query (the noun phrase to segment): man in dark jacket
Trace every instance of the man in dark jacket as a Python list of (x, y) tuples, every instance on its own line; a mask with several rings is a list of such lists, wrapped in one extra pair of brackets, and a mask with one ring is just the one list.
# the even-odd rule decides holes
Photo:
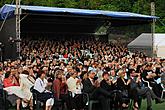
[(103, 89), (99, 87), (101, 86), (100, 85), (98, 81), (99, 80), (93, 80), (95, 79), (96, 71), (94, 70), (90, 70), (88, 74), (88, 77), (85, 81), (84, 79), (83, 86), (83, 92), (84, 92), (88, 94), (89, 94), (90, 99), (94, 99), (99, 101), (101, 103), (102, 109), (103, 110), (110, 110), (109, 97), (110, 99), (111, 94)]
[(100, 87), (105, 90), (111, 94), (111, 103), (110, 104), (111, 108), (115, 108), (115, 110), (118, 110), (119, 104), (121, 101), (122, 97), (120, 91), (116, 90), (116, 83), (114, 83), (115, 81), (114, 80), (116, 79), (111, 78), (110, 80), (110, 74), (108, 72), (104, 72), (102, 75), (103, 79), (100, 83)]

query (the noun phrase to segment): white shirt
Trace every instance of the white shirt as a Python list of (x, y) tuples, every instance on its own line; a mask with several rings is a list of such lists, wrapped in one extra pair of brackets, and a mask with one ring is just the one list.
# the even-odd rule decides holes
[(91, 80), (92, 85), (94, 85), (93, 79), (89, 78), (90, 82)]
[(77, 78), (70, 77), (67, 81), (68, 89), (70, 91), (74, 93), (76, 93), (76, 89), (77, 85), (76, 86), (77, 80)]
[(34, 89), (41, 93), (45, 91), (47, 89), (45, 89), (47, 85), (47, 83), (48, 83), (46, 79), (42, 80), (39, 78), (37, 78), (34, 85)]
[(79, 94), (81, 93), (81, 88), (82, 88), (81, 84), (77, 84), (77, 82), (78, 78), (75, 78), (71, 77), (67, 80), (68, 90), (72, 92), (72, 93)]
[(30, 100), (30, 99), (32, 95), (31, 91), (30, 93), (30, 88), (35, 84), (33, 83), (28, 79), (28, 75), (22, 74), (18, 75), (20, 76), (20, 87), (22, 91), (23, 91), (26, 98), (26, 99)]

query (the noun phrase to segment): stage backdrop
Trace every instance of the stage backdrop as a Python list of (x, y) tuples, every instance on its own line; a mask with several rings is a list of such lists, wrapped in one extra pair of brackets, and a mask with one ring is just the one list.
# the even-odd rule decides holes
[[(16, 36), (16, 30), (15, 32), (16, 27), (15, 29), (16, 23), (15, 25), (16, 20), (14, 16), (13, 18), (11, 18), (7, 20), (6, 21), (4, 24), (3, 28), (0, 32), (0, 42), (2, 42), (4, 46), (3, 51), (3, 59), (13, 59), (17, 58), (19, 54), (17, 53), (16, 44), (17, 43), (13, 43), (9, 41), (9, 37), (12, 37), (14, 40)], [(0, 23), (1, 25), (3, 21), (0, 21)]]

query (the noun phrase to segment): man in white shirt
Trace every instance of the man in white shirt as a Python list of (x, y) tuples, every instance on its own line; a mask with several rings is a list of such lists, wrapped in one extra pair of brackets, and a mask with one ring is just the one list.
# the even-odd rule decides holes
[(67, 83), (68, 87), (68, 92), (69, 90), (72, 94), (72, 97), (70, 102), (71, 108), (76, 109), (78, 109), (82, 107), (83, 106), (81, 100), (82, 102), (82, 98), (81, 91), (82, 87), (81, 80), (77, 78), (78, 73), (76, 73), (78, 72), (74, 70), (71, 74), (71, 75), (68, 79), (66, 83)]
[(81, 94), (82, 84), (81, 85), (81, 80), (77, 78), (78, 73), (75, 71), (72, 73), (71, 74), (70, 79), (69, 77), (67, 81), (68, 89), (68, 90), (74, 94)]

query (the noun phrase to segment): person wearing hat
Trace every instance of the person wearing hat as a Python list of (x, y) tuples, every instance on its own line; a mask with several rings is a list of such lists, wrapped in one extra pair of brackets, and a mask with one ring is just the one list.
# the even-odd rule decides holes
[(111, 94), (105, 90), (101, 88), (99, 82), (95, 79), (96, 73), (97, 72), (93, 69), (94, 70), (89, 70), (88, 74), (88, 78), (83, 81), (83, 92), (89, 94), (89, 98), (91, 99), (95, 99), (100, 101), (99, 102), (101, 103), (102, 110), (110, 110), (109, 101), (110, 96), (111, 98)]
[(53, 105), (54, 105), (54, 96), (51, 91), (47, 90), (46, 88), (50, 85), (46, 79), (46, 77), (45, 79), (46, 75), (45, 71), (41, 70), (40, 69), (38, 76), (38, 77), (35, 82), (34, 85), (34, 89), (37, 94), (38, 100), (43, 101), (41, 102), (46, 102), (46, 105), (45, 110), (51, 110)]

